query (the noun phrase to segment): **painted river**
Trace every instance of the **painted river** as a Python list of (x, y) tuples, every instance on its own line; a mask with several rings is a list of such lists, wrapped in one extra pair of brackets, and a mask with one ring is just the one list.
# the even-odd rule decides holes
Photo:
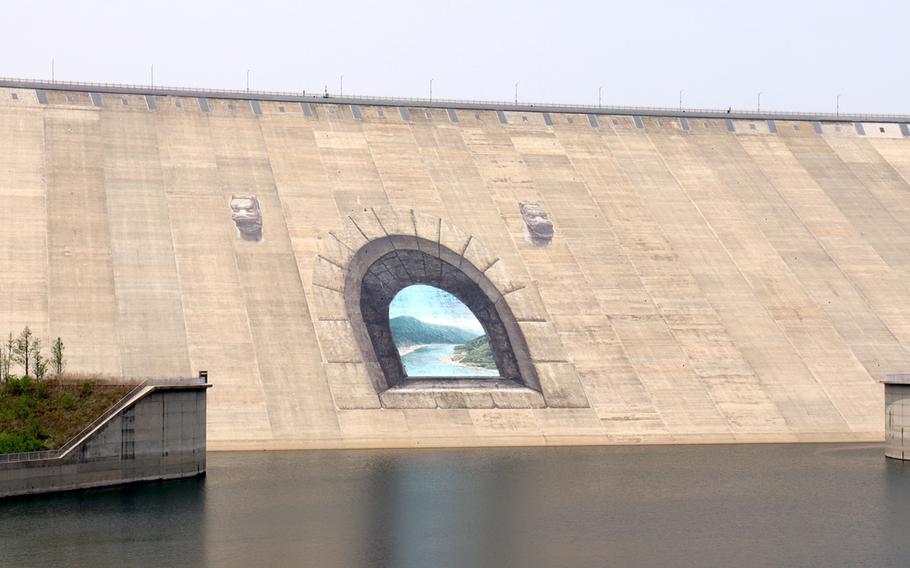
[(451, 344), (429, 344), (421, 347), (402, 356), (402, 362), (409, 377), (452, 377), (481, 376), (494, 377), (500, 375), (496, 369), (484, 369), (453, 364), (449, 360), (456, 346)]
[(2, 501), (0, 505), (0, 565), (20, 568), (45, 566), (382, 567), (533, 567), (672, 566), (676, 567), (907, 566), (910, 561), (910, 465), (886, 460), (878, 445), (791, 445), (673, 446), (449, 450), (210, 453), (207, 478)]

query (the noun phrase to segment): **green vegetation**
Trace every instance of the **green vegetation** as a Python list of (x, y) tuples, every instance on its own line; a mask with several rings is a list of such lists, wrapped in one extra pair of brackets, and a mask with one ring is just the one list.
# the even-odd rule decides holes
[(452, 356), (452, 361), (460, 364), (487, 369), (497, 369), (492, 353), (491, 346), (487, 336), (482, 335), (454, 348)]
[(0, 454), (7, 453), (48, 450), (59, 448), (129, 392), (133, 385), (125, 384), (100, 384), (97, 380), (84, 377), (63, 377), (41, 381), (26, 376), (22, 378), (8, 377), (0, 387)]
[(0, 383), (14, 377), (12, 372), (13, 364), (19, 365), (23, 372), (22, 377), (33, 377), (40, 380), (46, 377), (51, 363), (56, 375), (61, 374), (65, 365), (64, 354), (65, 346), (58, 336), (52, 346), (52, 357), (49, 361), (42, 352), (42, 342), (27, 325), (15, 339), (10, 332), (4, 343), (0, 343)]
[(462, 344), (474, 338), (476, 334), (457, 327), (430, 324), (409, 316), (399, 316), (390, 320), (390, 326), (396, 346), (400, 348), (416, 345), (435, 344)]
[[(65, 346), (61, 338), (56, 338), (51, 347), (51, 358), (43, 354), (41, 341), (27, 325), (16, 338), (11, 332), (0, 343), (0, 453), (12, 453), (56, 449), (78, 433), (128, 392), (133, 385), (100, 384), (96, 378), (81, 376), (63, 376)], [(21, 377), (14, 374), (14, 365), (22, 370)], [(53, 378), (45, 380), (49, 371), (53, 373)]]

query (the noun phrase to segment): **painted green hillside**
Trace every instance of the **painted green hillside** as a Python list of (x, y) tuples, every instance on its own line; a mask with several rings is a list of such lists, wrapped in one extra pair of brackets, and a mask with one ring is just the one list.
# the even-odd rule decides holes
[(490, 343), (486, 335), (482, 335), (454, 348), (452, 360), (457, 363), (488, 369), (497, 369), (492, 353)]
[(409, 316), (399, 316), (390, 320), (390, 326), (396, 346), (401, 347), (406, 347), (414, 345), (431, 344), (437, 343), (442, 344), (462, 344), (476, 337), (475, 333), (456, 327), (430, 324)]

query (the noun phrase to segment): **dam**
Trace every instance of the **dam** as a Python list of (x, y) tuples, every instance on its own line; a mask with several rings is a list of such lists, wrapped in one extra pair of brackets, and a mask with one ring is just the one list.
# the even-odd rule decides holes
[[(660, 443), (883, 441), (882, 378), (910, 371), (910, 117), (855, 116), (553, 106), (312, 96), (1, 80), (0, 90), (0, 194), (6, 214), (0, 232), (0, 336), (28, 325), (39, 337), (62, 337), (67, 344), (68, 368), (125, 377), (209, 375), (207, 440), (210, 450)], [(464, 304), (484, 329), (499, 376), (491, 378), (408, 377), (390, 332), (389, 308), (399, 290), (422, 285), (444, 290)]]

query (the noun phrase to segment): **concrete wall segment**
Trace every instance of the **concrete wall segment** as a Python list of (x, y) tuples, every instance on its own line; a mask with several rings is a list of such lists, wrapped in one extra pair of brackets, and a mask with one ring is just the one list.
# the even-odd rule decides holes
[[(883, 433), (874, 408), (882, 402), (872, 378), (910, 367), (910, 314), (906, 295), (909, 149), (896, 122), (864, 122), (865, 137), (848, 122), (822, 121), (821, 136), (810, 121), (779, 119), (773, 134), (764, 119), (736, 116), (730, 133), (722, 117), (690, 118), (690, 131), (683, 131), (677, 117), (642, 115), (640, 129), (631, 116), (601, 114), (594, 129), (585, 114), (552, 112), (549, 126), (541, 114), (506, 108), (504, 125), (491, 110), (461, 110), (454, 124), (444, 109), (411, 107), (411, 121), (403, 121), (395, 108), (360, 104), (362, 121), (346, 105), (313, 104), (314, 117), (284, 100), (261, 101), (259, 116), (238, 99), (211, 97), (204, 113), (193, 98), (158, 95), (154, 111), (136, 93), (101, 93), (101, 108), (85, 93), (48, 91), (48, 105), (40, 105), (30, 89), (0, 88), (0, 142), (15, 150), (1, 157), (0, 195), (22, 212), (14, 225), (0, 231), (0, 280), (16, 291), (0, 302), (0, 322), (12, 329), (25, 323), (66, 340), (72, 368), (121, 374), (145, 366), (173, 373), (208, 369), (219, 386), (210, 397), (210, 434), (225, 447), (244, 440), (295, 447), (309, 443), (351, 445), (395, 432), (396, 443), (420, 443), (422, 428), (456, 444), (497, 440), (557, 440), (573, 432), (606, 440), (788, 437), (837, 433), (872, 438)], [(391, 234), (411, 241), (419, 250), (449, 249), (490, 282), (497, 307), (507, 308), (521, 328), (547, 329), (547, 340), (525, 332), (533, 360), (571, 365), (578, 388), (544, 393), (548, 413), (504, 413), (494, 397), (447, 395), (416, 411), (380, 407), (375, 362), (364, 359), (344, 303), (346, 268), (358, 250)], [(230, 196), (255, 193), (263, 208), (263, 240), (245, 241), (230, 220)], [(518, 201), (537, 201), (556, 226), (553, 241), (542, 247), (528, 240)], [(561, 415), (555, 400), (566, 406), (587, 405), (592, 411)], [(438, 407), (478, 404), (466, 414)]]

